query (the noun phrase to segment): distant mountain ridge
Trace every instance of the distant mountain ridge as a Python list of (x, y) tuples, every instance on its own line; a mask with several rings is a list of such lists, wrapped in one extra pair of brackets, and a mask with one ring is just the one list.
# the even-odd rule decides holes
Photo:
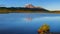
[(37, 7), (36, 7), (31, 4), (29, 4), (24, 7), (0, 7), (0, 13), (6, 13), (4, 12), (8, 13), (13, 12), (19, 12), (17, 13), (23, 12), (21, 13), (25, 12), (23, 13), (28, 12), (47, 12), (49, 11), (43, 8)]
[(33, 4), (28, 4), (23, 7), (0, 7), (0, 13), (60, 13), (60, 11), (50, 11), (41, 7), (37, 7), (32, 5)]
[(27, 4), (26, 3), (25, 8), (40, 8), (42, 7), (37, 7), (31, 4)]

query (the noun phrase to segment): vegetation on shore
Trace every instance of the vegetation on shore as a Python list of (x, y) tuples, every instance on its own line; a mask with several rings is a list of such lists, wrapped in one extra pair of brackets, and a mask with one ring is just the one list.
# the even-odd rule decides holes
[(60, 11), (51, 11), (41, 8), (30, 8), (18, 7), (9, 7), (11, 8), (5, 7), (0, 7), (0, 13), (60, 13)]

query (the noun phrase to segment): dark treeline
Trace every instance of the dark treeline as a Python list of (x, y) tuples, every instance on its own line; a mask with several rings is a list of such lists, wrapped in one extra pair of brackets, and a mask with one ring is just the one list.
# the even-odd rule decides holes
[(27, 11), (28, 13), (28, 11), (33, 12), (50, 12), (48, 10), (41, 8), (31, 8), (19, 7), (0, 7), (0, 13), (1, 11), (4, 12), (20, 12), (25, 11), (23, 12)]
[(46, 9), (34, 8), (30, 8), (18, 7), (0, 7), (0, 9), (14, 9), (18, 10), (16, 9), (20, 10), (18, 9), (24, 10), (22, 9), (27, 10), (27, 9), (30, 10), (41, 10), (48, 11)]

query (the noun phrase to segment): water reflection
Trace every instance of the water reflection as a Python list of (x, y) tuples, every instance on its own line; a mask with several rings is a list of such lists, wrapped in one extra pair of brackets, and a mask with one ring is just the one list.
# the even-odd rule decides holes
[[(45, 23), (48, 23), (46, 24), (50, 25), (51, 29), (51, 32), (60, 32), (60, 26), (59, 28), (60, 24), (60, 14), (51, 14), (39, 13), (31, 13), (33, 14), (29, 13), (28, 14), (26, 13), (10, 13), (8, 14), (0, 14), (0, 31), (4, 32), (2, 31), (6, 32), (10, 32), (24, 34), (29, 34), (29, 33), (33, 34), (37, 34), (37, 31), (40, 26)], [(57, 24), (58, 24), (58, 25), (57, 26)]]

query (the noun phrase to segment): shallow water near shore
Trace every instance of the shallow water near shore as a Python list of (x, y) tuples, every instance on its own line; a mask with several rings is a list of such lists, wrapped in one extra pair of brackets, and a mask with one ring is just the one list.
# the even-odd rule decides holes
[(37, 34), (37, 31), (40, 27), (42, 25), (45, 23), (49, 25), (50, 27), (50, 31), (53, 32), (60, 32), (60, 14), (56, 14), (46, 13), (9, 13), (7, 14), (0, 14), (0, 33), (3, 34)]

